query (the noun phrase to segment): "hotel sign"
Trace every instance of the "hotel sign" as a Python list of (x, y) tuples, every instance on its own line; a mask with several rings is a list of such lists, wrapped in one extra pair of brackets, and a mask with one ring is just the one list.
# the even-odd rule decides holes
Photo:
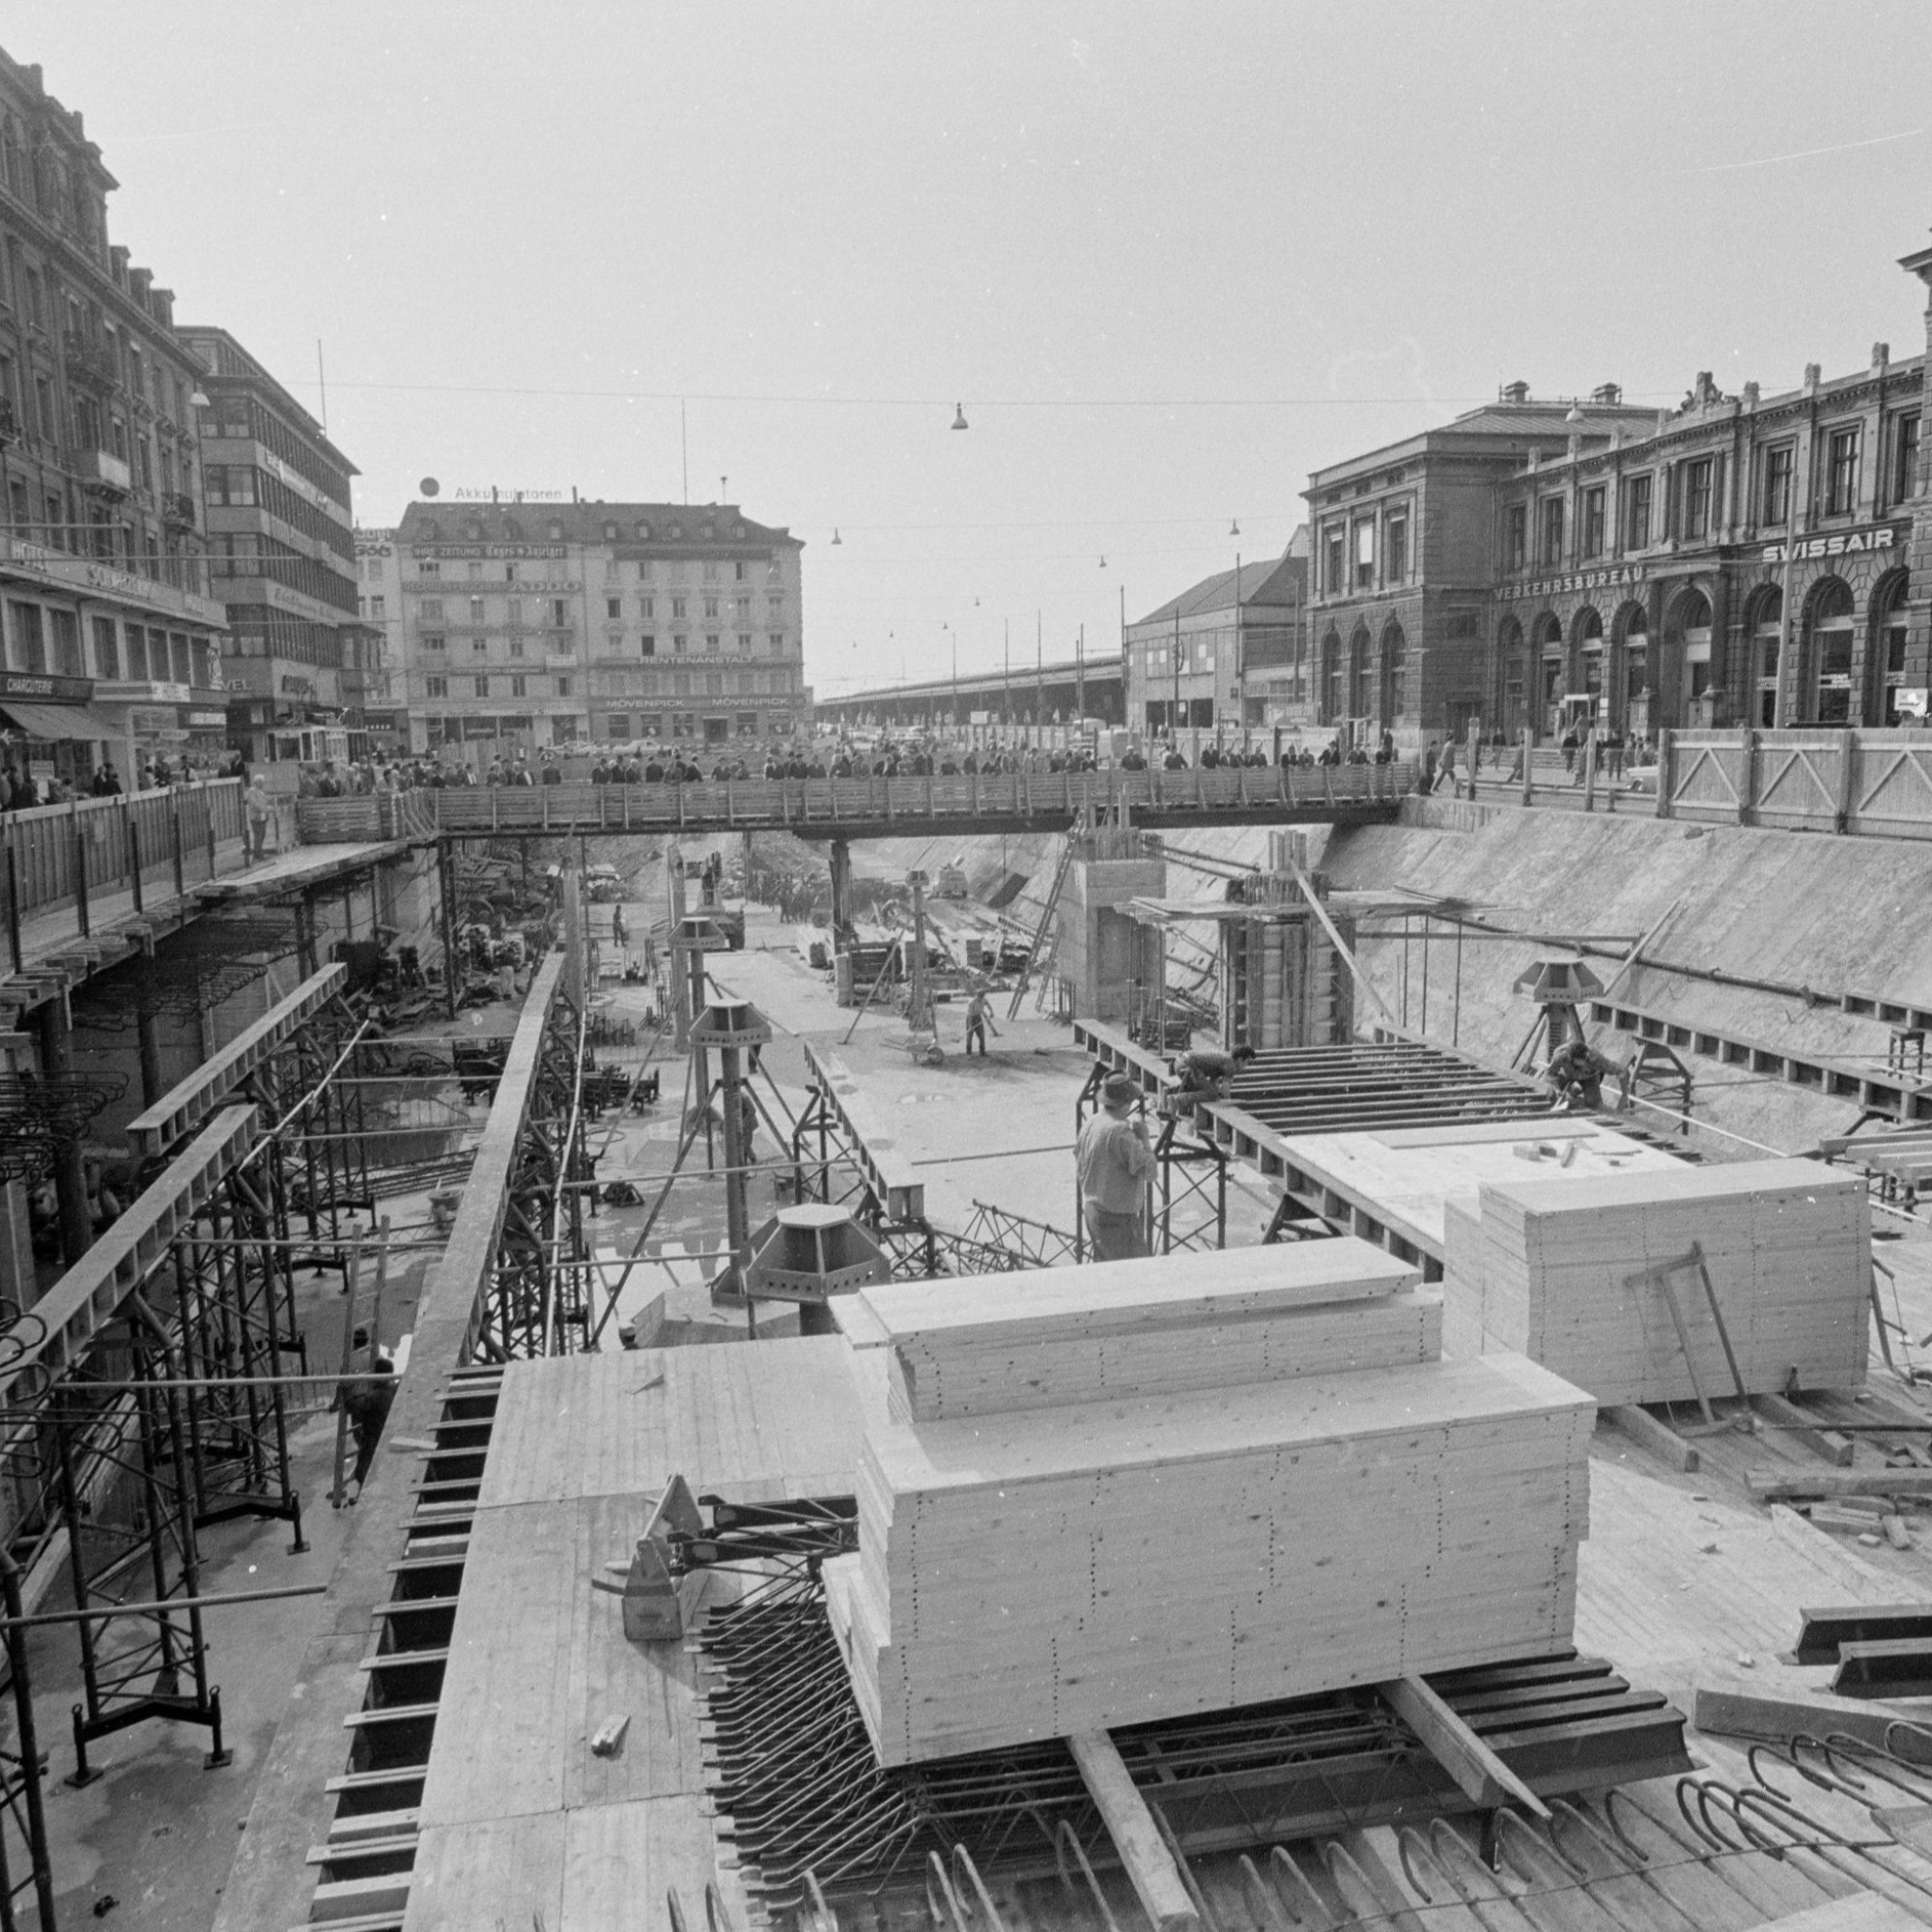
[(1893, 526), (1880, 526), (1764, 546), (1761, 559), (1767, 563), (1781, 563), (1859, 554), (1892, 549), (1898, 541), (1898, 530)]
[(1638, 568), (1627, 565), (1573, 573), (1537, 580), (1508, 588), (1504, 594), (1514, 598), (1534, 598), (1605, 589), (1635, 588), (1642, 581), (1642, 574)]

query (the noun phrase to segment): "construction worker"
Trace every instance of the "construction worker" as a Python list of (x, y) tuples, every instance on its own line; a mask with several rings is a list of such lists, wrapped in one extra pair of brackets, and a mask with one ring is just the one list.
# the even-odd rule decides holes
[(1544, 1077), (1557, 1092), (1559, 1111), (1601, 1111), (1605, 1105), (1603, 1079), (1623, 1070), (1579, 1036), (1561, 1047), (1547, 1065)]
[(1101, 1089), (1101, 1109), (1081, 1128), (1076, 1147), (1076, 1168), (1090, 1253), (1095, 1262), (1141, 1258), (1150, 1253), (1142, 1224), (1146, 1185), (1155, 1163), (1141, 1122), (1134, 1114), (1139, 1092), (1130, 1076), (1117, 1073), (1108, 1076)]
[(1189, 1052), (1176, 1057), (1171, 1064), (1178, 1082), (1175, 1093), (1207, 1102), (1226, 1098), (1228, 1083), (1240, 1068), (1256, 1057), (1256, 1050), (1250, 1045), (1240, 1044), (1228, 1053), (1205, 1050)]
[[(383, 1431), (395, 1399), (398, 1384), (392, 1379), (364, 1382), (346, 1382), (338, 1386), (335, 1406), (346, 1412), (355, 1451), (355, 1461), (351, 1479), (355, 1485), (355, 1495), (346, 1498), (352, 1507), (358, 1501), (373, 1463)], [(369, 1366), (371, 1373), (383, 1378), (394, 1378), (393, 1362), (379, 1352)]]
[(989, 1026), (996, 1037), (999, 1031), (990, 1021), (990, 1003), (983, 987), (975, 987), (965, 1012), (966, 1030), (964, 1052), (970, 1058), (977, 1038), (980, 1056), (983, 1058), (987, 1056), (987, 1033)]

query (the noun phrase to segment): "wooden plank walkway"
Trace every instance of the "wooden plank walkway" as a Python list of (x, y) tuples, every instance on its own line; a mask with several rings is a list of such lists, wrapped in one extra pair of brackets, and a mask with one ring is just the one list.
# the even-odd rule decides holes
[[(886, 1360), (877, 1350), (857, 1357), (840, 1336), (516, 1361), (505, 1370), (440, 1699), (404, 1932), (469, 1932), (476, 1926), (543, 1924), (554, 1932), (624, 1923), (670, 1888), (699, 1910), (707, 1884), (718, 1883), (736, 1925), (747, 1918), (730, 1862), (719, 1865), (703, 1780), (695, 1661), (680, 1643), (639, 1645), (624, 1637), (621, 1597), (591, 1582), (630, 1556), (653, 1502), (672, 1474), (742, 1500), (851, 1492), (866, 1421), (886, 1417)], [(621, 1751), (609, 1758), (591, 1752), (589, 1738), (611, 1717), (631, 1719)]]

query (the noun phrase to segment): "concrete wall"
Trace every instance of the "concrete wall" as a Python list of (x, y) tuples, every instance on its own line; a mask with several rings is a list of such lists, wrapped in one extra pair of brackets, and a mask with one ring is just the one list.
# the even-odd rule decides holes
[[(1827, 994), (1849, 991), (1932, 1006), (1932, 855), (1916, 844), (1414, 800), (1405, 810), (1413, 823), (1337, 832), (1322, 862), (1339, 888), (1396, 887), (1468, 898), (1492, 923), (1550, 932), (1639, 936), (1677, 906), (1645, 957)], [(1889, 1028), (1792, 995), (1721, 985), (1638, 965), (1615, 988), (1621, 1001), (1646, 1011), (1796, 1053), (1883, 1065)], [(1783, 1150), (1800, 1151), (1824, 1133), (1849, 1130), (1856, 1107), (1696, 1058), (1697, 1116)], [(1463, 946), (1460, 1042), (1464, 1050), (1502, 1064), (1517, 1051), (1535, 1015), (1511, 988), (1539, 948), (1485, 942)], [(1360, 956), (1373, 983), (1399, 1009), (1403, 948), (1398, 940), (1363, 944)], [(1429, 1034), (1449, 1037), (1452, 947), (1434, 947)], [(1419, 946), (1410, 949), (1410, 1020), (1419, 1018)], [(1601, 1030), (1598, 1037), (1616, 1059), (1628, 1052), (1628, 1039)], [(1598, 978), (1608, 980), (1616, 962), (1593, 957)]]

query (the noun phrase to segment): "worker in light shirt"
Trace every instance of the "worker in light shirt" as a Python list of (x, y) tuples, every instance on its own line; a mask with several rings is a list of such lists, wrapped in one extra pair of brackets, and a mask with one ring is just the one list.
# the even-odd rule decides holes
[(1094, 1261), (1110, 1261), (1145, 1257), (1150, 1253), (1144, 1228), (1145, 1193), (1155, 1161), (1135, 1108), (1139, 1095), (1134, 1081), (1122, 1073), (1109, 1075), (1101, 1088), (1101, 1109), (1081, 1128), (1076, 1148), (1076, 1166), (1089, 1249)]

